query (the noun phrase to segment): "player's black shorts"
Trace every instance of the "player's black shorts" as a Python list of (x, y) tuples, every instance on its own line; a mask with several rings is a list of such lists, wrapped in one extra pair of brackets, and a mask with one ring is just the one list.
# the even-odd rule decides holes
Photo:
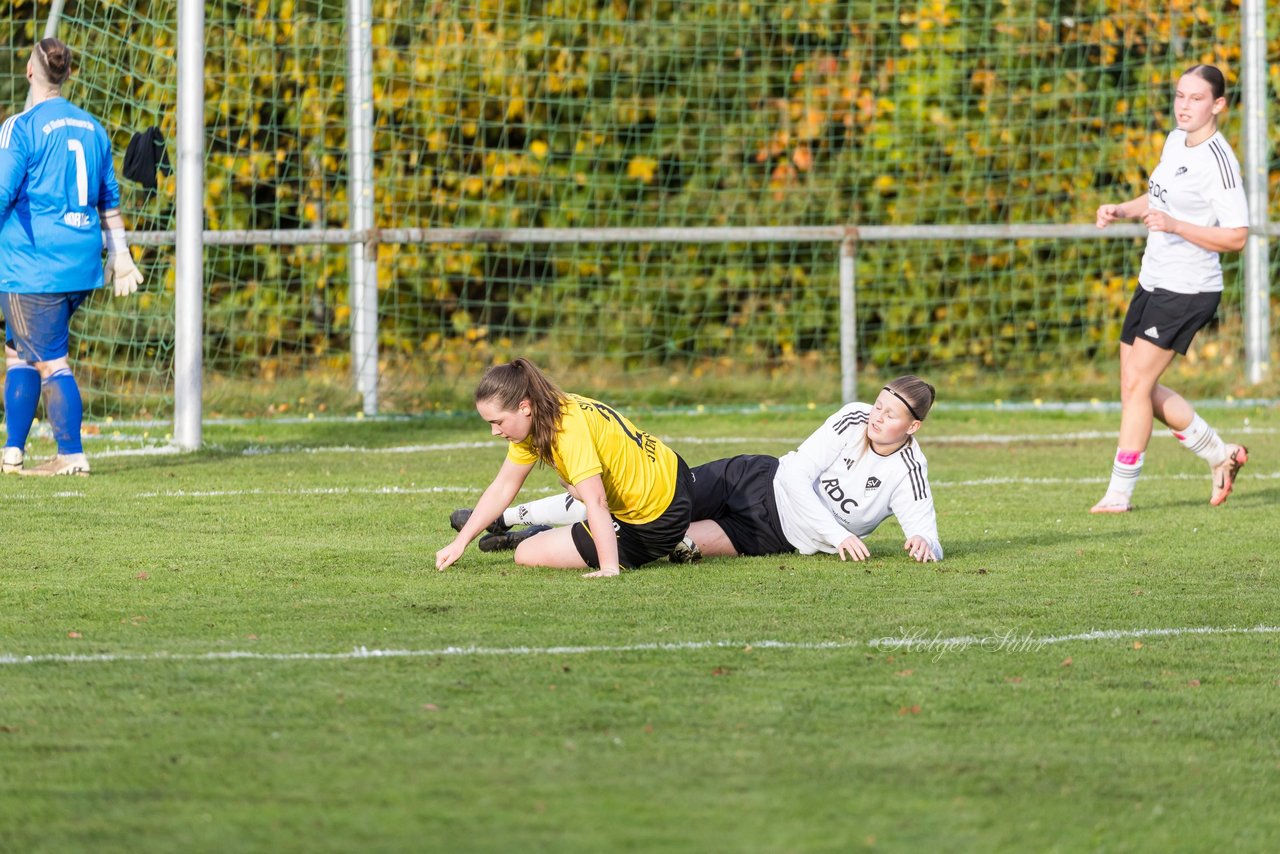
[(1172, 350), (1184, 356), (1196, 333), (1214, 319), (1221, 296), (1220, 292), (1189, 294), (1176, 293), (1158, 288), (1148, 291), (1139, 284), (1134, 294), (1122, 327), (1121, 342), (1131, 344), (1138, 339), (1145, 340), (1163, 349)]
[[(683, 538), (692, 520), (693, 493), (693, 477), (685, 461), (677, 455), (678, 468), (673, 498), (665, 511), (658, 518), (643, 524), (633, 524), (613, 519), (618, 544), (619, 562), (622, 567), (633, 569), (669, 554)], [(585, 523), (577, 522), (571, 528), (574, 545), (589, 567), (599, 568), (599, 560), (594, 541)]]
[(744, 555), (767, 555), (794, 552), (794, 548), (784, 537), (772, 485), (780, 461), (775, 457), (763, 455), (741, 455), (707, 463), (694, 468), (694, 520), (714, 520), (724, 531), (738, 553)]

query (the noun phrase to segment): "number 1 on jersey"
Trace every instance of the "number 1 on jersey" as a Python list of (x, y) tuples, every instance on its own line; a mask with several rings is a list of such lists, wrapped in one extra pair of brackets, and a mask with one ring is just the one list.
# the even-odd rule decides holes
[(83, 145), (78, 139), (68, 139), (67, 143), (68, 149), (74, 153), (76, 170), (76, 185), (78, 200), (78, 207), (83, 208), (88, 207), (88, 188), (87, 165)]

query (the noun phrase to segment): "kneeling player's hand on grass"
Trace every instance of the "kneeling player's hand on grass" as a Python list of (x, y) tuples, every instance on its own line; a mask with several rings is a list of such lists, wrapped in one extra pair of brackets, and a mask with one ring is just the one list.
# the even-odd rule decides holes
[(583, 578), (595, 578), (614, 577), (620, 575), (620, 567), (612, 567), (610, 568), (602, 568), (590, 573), (583, 574)]
[(136, 266), (130, 253), (126, 250), (122, 252), (108, 253), (104, 270), (104, 277), (105, 283), (114, 285), (114, 295), (119, 296), (126, 296), (134, 293), (144, 280), (142, 275)]
[(904, 550), (908, 552), (917, 562), (936, 562), (937, 558), (932, 547), (926, 539), (918, 535), (910, 537), (904, 544)]
[(464, 551), (467, 544), (461, 543), (456, 539), (447, 546), (436, 552), (436, 567), (438, 571), (442, 571), (459, 559)]
[(870, 554), (869, 550), (860, 538), (855, 535), (851, 535), (839, 544), (838, 552), (842, 560), (847, 560), (860, 561), (869, 558)]

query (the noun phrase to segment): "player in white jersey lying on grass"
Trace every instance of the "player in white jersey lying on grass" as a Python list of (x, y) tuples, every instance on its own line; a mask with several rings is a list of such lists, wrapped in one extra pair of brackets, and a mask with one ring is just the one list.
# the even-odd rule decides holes
[[(935, 393), (932, 386), (915, 376), (902, 376), (885, 385), (873, 404), (852, 402), (839, 410), (795, 450), (780, 458), (764, 455), (744, 455), (714, 461), (693, 468), (693, 520), (683, 544), (670, 555), (673, 562), (684, 562), (705, 556), (833, 553), (858, 562), (871, 556), (863, 539), (889, 516), (896, 516), (905, 536), (904, 549), (919, 563), (943, 559), (924, 455), (914, 437), (930, 411)], [(514, 506), (492, 525), (478, 546), (485, 551), (507, 549), (551, 525), (571, 524), (582, 519), (583, 507), (566, 494)], [(465, 508), (451, 514), (450, 525), (459, 530), (471, 515)]]

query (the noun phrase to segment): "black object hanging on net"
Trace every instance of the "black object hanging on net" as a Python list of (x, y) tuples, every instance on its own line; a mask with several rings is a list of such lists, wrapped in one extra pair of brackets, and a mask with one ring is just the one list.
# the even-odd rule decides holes
[(157, 169), (167, 176), (172, 170), (163, 137), (158, 128), (152, 127), (134, 134), (128, 145), (124, 156), (123, 171), (124, 176), (151, 190), (157, 189)]

